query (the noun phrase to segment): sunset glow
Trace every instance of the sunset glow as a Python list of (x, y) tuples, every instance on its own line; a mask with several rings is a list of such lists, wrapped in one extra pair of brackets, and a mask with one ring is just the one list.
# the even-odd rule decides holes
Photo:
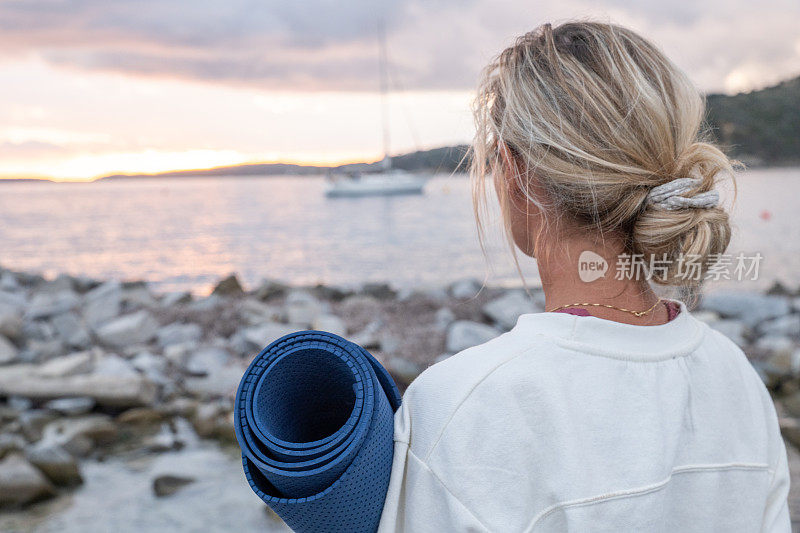
[(580, 0), (538, 2), (535, 12), (523, 0), (478, 0), (462, 5), (447, 3), (421, 6), (420, 0), (378, 2), (368, 9), (360, 2), (333, 9), (322, 1), (312, 6), (266, 3), (257, 7), (233, 0), (221, 7), (198, 2), (189, 13), (175, 0), (155, 4), (86, 2), (56, 9), (53, 3), (34, 0), (23, 3), (0, 3), (0, 178), (38, 177), (84, 181), (115, 173), (150, 173), (261, 162), (332, 164), (353, 161), (373, 161), (382, 157), (381, 121), (375, 25), (380, 16), (386, 21), (391, 70), (390, 122), (391, 152), (398, 153), (468, 142), (472, 137), (471, 95), (482, 66), (515, 37), (543, 22), (563, 20), (577, 15), (624, 23), (654, 40), (707, 92), (737, 92), (759, 88), (800, 74), (800, 3), (770, 0), (771, 7), (736, 0), (721, 17), (719, 5), (688, 3), (664, 11), (655, 3), (590, 5)]

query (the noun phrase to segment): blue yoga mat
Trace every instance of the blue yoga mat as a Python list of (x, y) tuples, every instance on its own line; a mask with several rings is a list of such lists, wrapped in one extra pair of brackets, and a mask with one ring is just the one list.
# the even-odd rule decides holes
[(296, 532), (371, 532), (377, 529), (388, 485), (393, 455), (393, 415), (400, 404), (400, 395), (391, 377), (372, 355), (359, 346), (333, 334), (319, 331), (301, 331), (284, 336), (267, 346), (251, 363), (239, 384), (234, 412), (236, 436), (241, 448), (245, 475), (255, 493)]

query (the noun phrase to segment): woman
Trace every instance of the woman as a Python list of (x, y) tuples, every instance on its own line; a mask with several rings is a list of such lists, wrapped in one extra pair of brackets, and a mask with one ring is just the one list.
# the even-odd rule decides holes
[(509, 236), (523, 253), (537, 258), (545, 296), (545, 312), (522, 315), (513, 330), (485, 344), (464, 351), (428, 369), (408, 389), (395, 419), (395, 456), (380, 531), (666, 531), (789, 531), (787, 458), (771, 398), (739, 347), (692, 316), (683, 302), (659, 299), (648, 282), (680, 288), (687, 295), (730, 242), (730, 222), (715, 190), (717, 180), (731, 173), (731, 164), (719, 149), (699, 139), (705, 105), (694, 85), (653, 45), (629, 29), (602, 23), (572, 22), (553, 28), (547, 24), (519, 39), (487, 68), (476, 99), (477, 130), (473, 166), (478, 208), (485, 177), (493, 179)]

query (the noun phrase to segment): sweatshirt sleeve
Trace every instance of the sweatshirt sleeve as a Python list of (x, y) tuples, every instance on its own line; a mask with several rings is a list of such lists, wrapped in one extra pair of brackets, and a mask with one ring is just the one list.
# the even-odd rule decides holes
[(410, 442), (412, 422), (411, 418), (412, 406), (404, 399), (404, 403), (395, 415), (395, 435), (393, 463), (389, 485), (378, 530), (379, 533), (403, 533), (489, 532), (462, 503), (452, 495), (440, 478), (431, 470), (427, 464), (414, 453)]
[(785, 445), (782, 438), (778, 437), (778, 455), (776, 465), (772, 476), (763, 519), (762, 528), (762, 533), (790, 532), (791, 524), (787, 501), (790, 485), (790, 476)]

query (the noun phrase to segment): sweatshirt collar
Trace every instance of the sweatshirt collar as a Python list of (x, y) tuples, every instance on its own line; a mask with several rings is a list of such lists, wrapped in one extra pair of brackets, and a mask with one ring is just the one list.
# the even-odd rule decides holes
[(704, 331), (703, 324), (691, 315), (683, 302), (678, 302), (681, 312), (672, 320), (662, 325), (648, 326), (625, 324), (591, 316), (577, 316), (564, 313), (534, 313), (521, 315), (512, 333), (523, 335), (542, 335), (551, 338), (563, 347), (581, 352), (625, 360), (664, 360), (687, 355), (695, 350), (702, 341)]

